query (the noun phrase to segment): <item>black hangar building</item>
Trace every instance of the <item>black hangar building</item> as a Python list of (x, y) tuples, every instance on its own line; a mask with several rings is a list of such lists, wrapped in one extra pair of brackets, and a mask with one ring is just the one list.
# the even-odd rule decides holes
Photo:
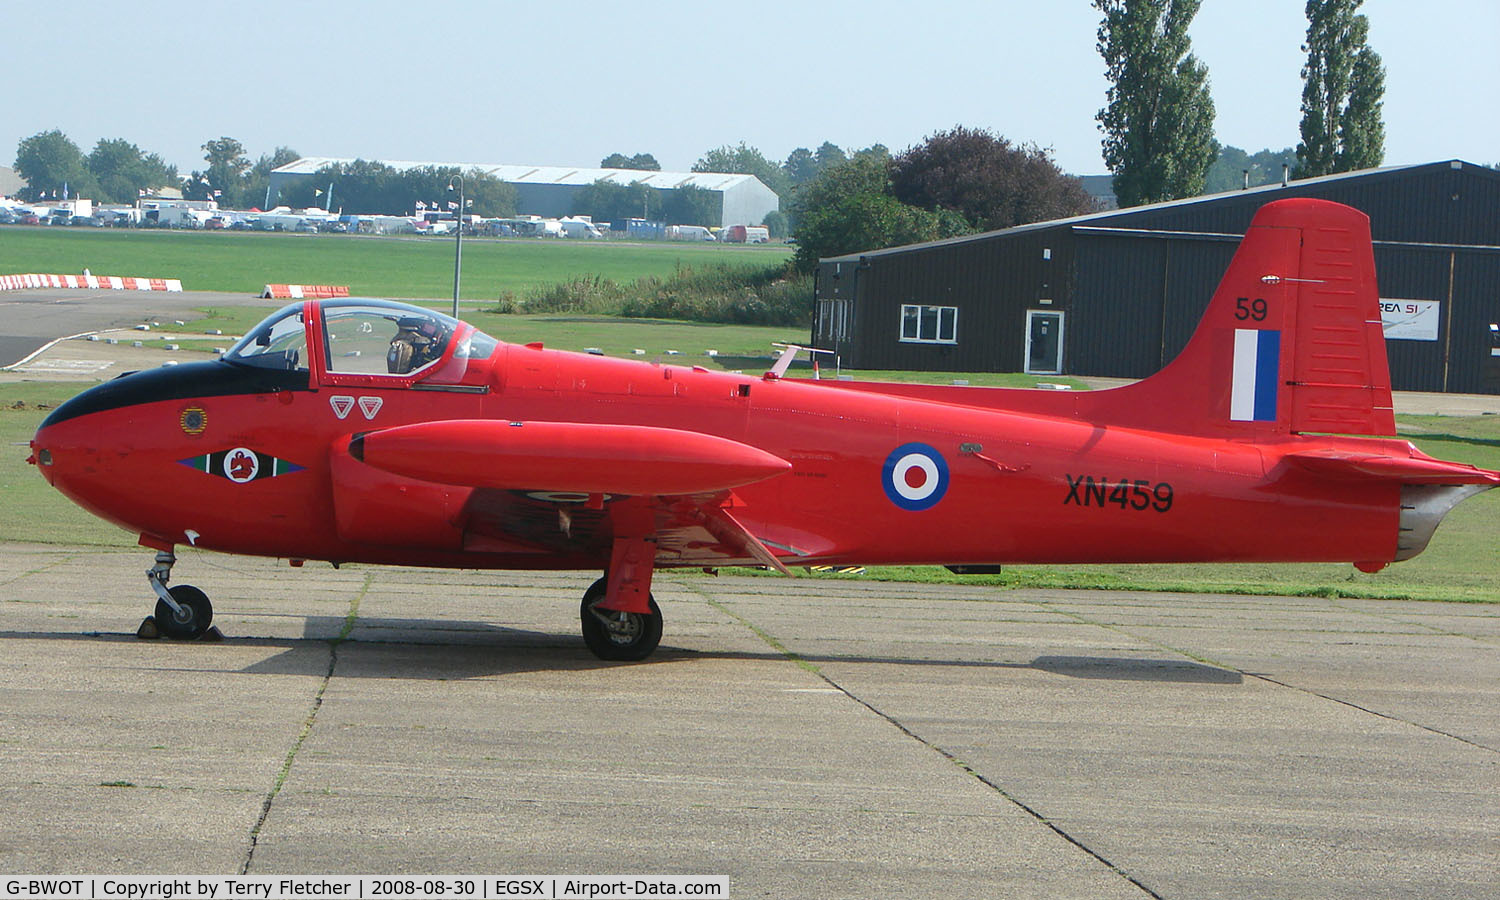
[(1255, 212), (1267, 202), (1288, 197), (1310, 197), (1345, 203), (1370, 215), (1393, 387), (1405, 390), (1470, 393), (1500, 391), (1485, 374), (1492, 347), (1500, 347), (1500, 269), (1500, 171), (1456, 160), (1360, 171), (1030, 225), (964, 237), (819, 260), (812, 345), (837, 352), (845, 368), (958, 372), (1012, 372), (1141, 378), (1156, 372), (1179, 352), (1192, 334)]

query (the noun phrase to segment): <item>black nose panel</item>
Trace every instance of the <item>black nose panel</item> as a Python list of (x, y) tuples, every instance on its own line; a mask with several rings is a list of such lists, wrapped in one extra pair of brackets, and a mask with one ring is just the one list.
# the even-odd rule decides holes
[(83, 392), (58, 407), (41, 423), (43, 427), (91, 413), (159, 401), (200, 397), (266, 393), (285, 390), (310, 391), (309, 372), (278, 370), (242, 365), (217, 360), (163, 367), (127, 374)]

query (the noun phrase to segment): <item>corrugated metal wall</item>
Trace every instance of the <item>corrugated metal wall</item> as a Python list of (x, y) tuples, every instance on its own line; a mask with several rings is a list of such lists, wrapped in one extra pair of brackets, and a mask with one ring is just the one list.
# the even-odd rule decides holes
[(1069, 299), (1065, 354), (1065, 369), (1074, 374), (1108, 373), (1122, 377), (1143, 377), (1157, 370), (1165, 314), (1163, 302), (1170, 253), (1168, 241), (1134, 237), (1101, 235), (1082, 238), (1076, 253), (1076, 296)]
[[(863, 266), (856, 266), (855, 296), (858, 313), (856, 336), (843, 362), (857, 368), (945, 371), (1015, 371), (1023, 367), (1025, 308), (1060, 308), (1065, 305), (1071, 268), (1071, 240), (1065, 228), (1029, 234), (1016, 240), (958, 244), (927, 248), (909, 255), (869, 257)], [(900, 341), (901, 307), (907, 304), (959, 307), (958, 341), (954, 344), (913, 343)], [(822, 286), (831, 275), (831, 265), (826, 263), (820, 268), (818, 297), (834, 297), (831, 290), (825, 294)], [(848, 278), (848, 263), (843, 263), (842, 283)], [(1055, 301), (1050, 306), (1039, 303), (1044, 298)], [(1052, 251), (1045, 259), (1043, 249)]]
[(1149, 376), (1175, 357), (1190, 338), (1237, 246), (1237, 242), (1211, 237), (1150, 237), (1089, 232), (1077, 234), (1077, 290), (1070, 306), (1076, 310), (1068, 337), (1072, 357), (1067, 371), (1074, 374), (1140, 378)]
[(1447, 340), (1448, 352), (1445, 390), (1463, 393), (1494, 392), (1497, 385), (1483, 383), (1483, 366), (1491, 357), (1492, 341), (1489, 328), (1491, 323), (1500, 324), (1500, 252), (1474, 253), (1458, 252), (1453, 257), (1453, 298), (1447, 319), (1452, 328)]
[(1258, 207), (1277, 199), (1305, 196), (1352, 205), (1370, 216), (1374, 241), (1500, 245), (1500, 173), (1483, 167), (1443, 162), (1318, 179), (1216, 196), (1198, 201), (1114, 212), (1090, 223), (1107, 227), (1243, 234)]
[(1452, 310), (1448, 300), (1451, 251), (1383, 245), (1375, 249), (1377, 280), (1382, 298), (1395, 299), (1434, 300), (1442, 302), (1441, 327), (1437, 341), (1387, 340), (1386, 345), (1393, 385), (1400, 389), (1426, 391), (1444, 391), (1444, 370), (1445, 330), (1449, 327)]

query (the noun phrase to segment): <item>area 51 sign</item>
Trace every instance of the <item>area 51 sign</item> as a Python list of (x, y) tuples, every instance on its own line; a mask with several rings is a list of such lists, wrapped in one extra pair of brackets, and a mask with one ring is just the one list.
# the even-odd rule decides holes
[(1384, 337), (1388, 339), (1438, 341), (1440, 322), (1440, 302), (1430, 300), (1392, 299), (1380, 298)]

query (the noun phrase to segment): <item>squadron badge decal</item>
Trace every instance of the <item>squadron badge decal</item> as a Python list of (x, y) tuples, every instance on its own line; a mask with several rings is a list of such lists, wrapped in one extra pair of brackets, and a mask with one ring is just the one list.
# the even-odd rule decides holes
[(205, 410), (198, 406), (188, 406), (181, 411), (179, 417), (179, 424), (184, 433), (195, 436), (203, 433), (207, 426), (207, 418)]
[(303, 470), (303, 466), (243, 447), (237, 447), (178, 461), (183, 465), (240, 484)]

